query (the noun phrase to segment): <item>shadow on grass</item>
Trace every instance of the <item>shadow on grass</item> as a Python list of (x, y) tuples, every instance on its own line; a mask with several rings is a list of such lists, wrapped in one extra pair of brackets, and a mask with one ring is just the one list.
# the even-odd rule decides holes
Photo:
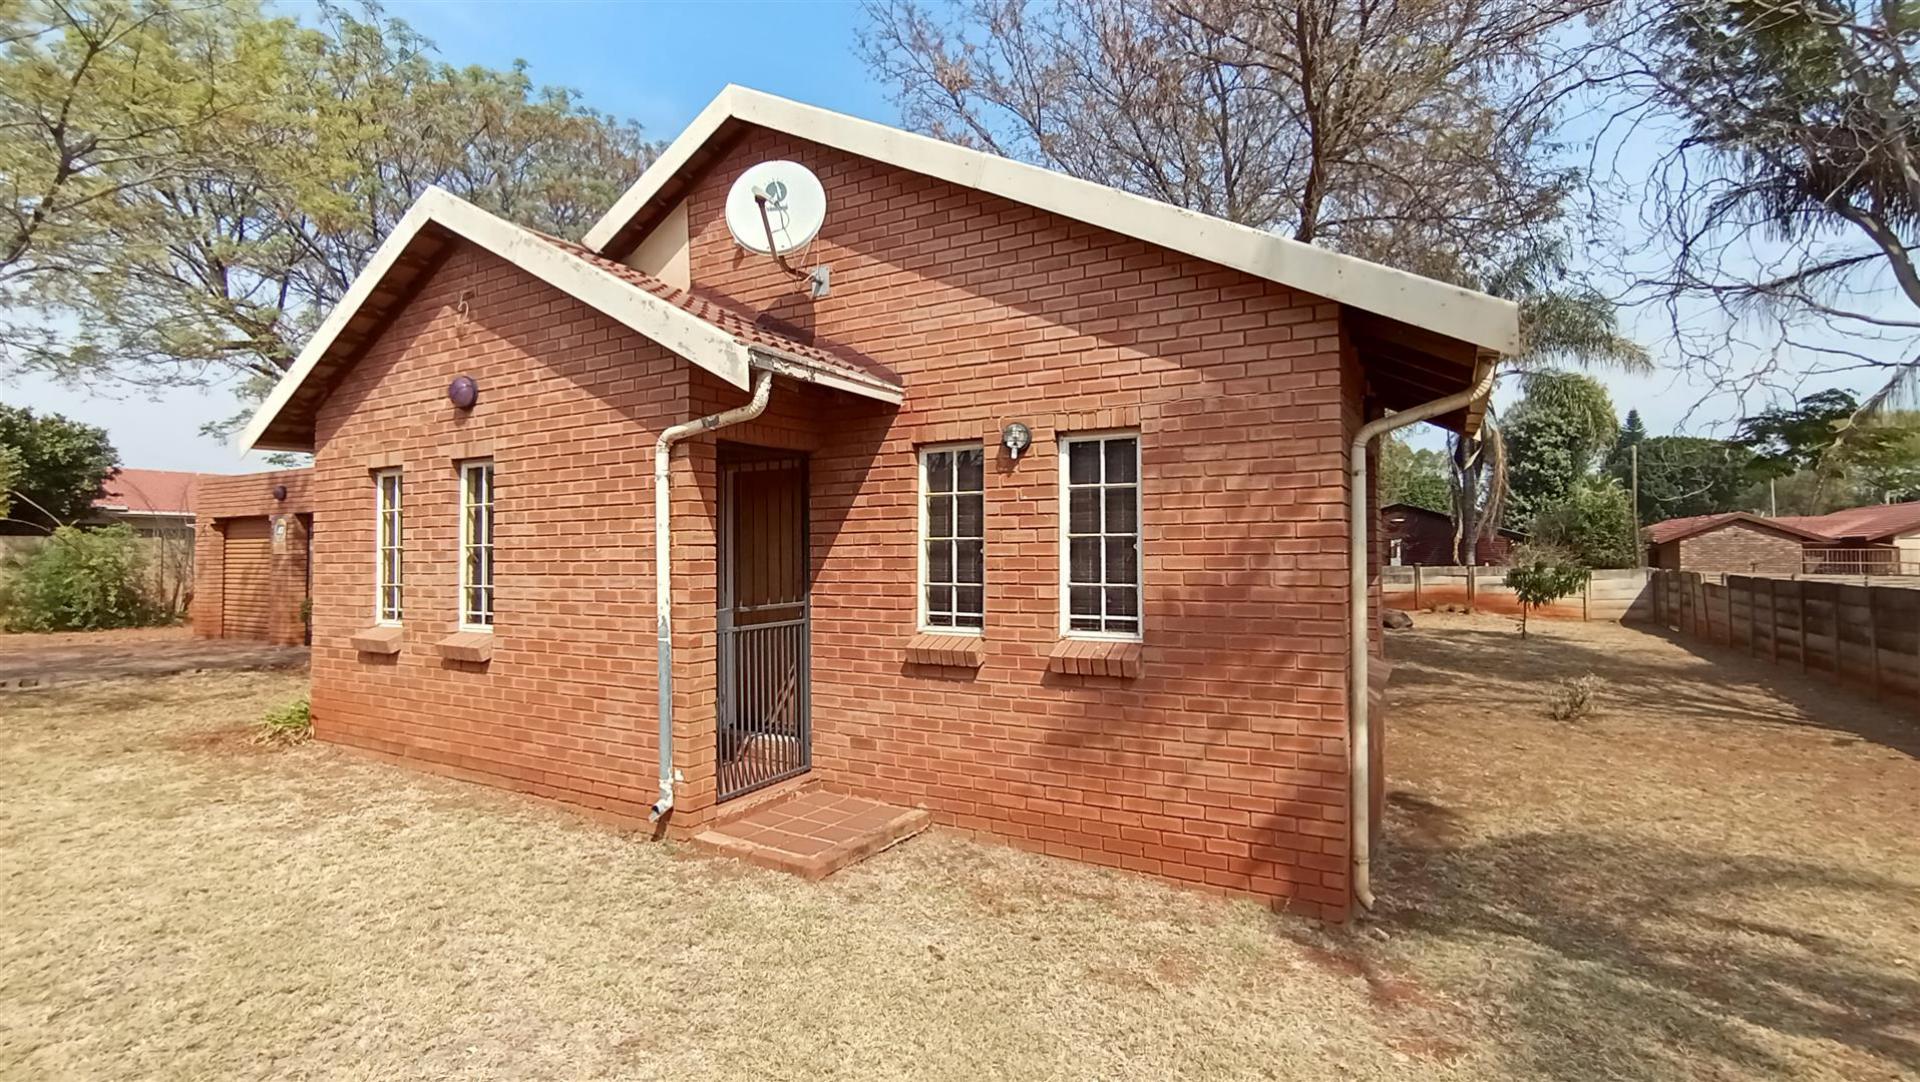
[(1497, 1012), (1513, 1024), (1501, 1043), (1518, 1076), (1570, 1080), (1729, 1077), (1787, 1070), (1782, 1047), (1756, 1030), (1835, 1042), (1887, 1071), (1920, 1067), (1920, 974), (1858, 941), (1742, 915), (1781, 901), (1802, 912), (1827, 906), (1897, 908), (1920, 914), (1920, 892), (1906, 883), (1795, 860), (1697, 851), (1645, 837), (1611, 837), (1579, 832), (1528, 833), (1450, 845), (1449, 813), (1420, 798), (1394, 793), (1390, 829), (1396, 841), (1384, 868), (1399, 896), (1384, 915), (1388, 925), (1499, 963)]
[[(1388, 654), (1394, 664), (1391, 685), (1394, 695), (1430, 694), (1439, 699), (1457, 696), (1477, 680), (1509, 671), (1517, 652), (1525, 652), (1528, 672), (1537, 678), (1544, 696), (1550, 681), (1596, 673), (1621, 694), (1655, 696), (1661, 709), (1676, 722), (1766, 724), (1830, 730), (1920, 758), (1920, 723), (1905, 718), (1866, 697), (1738, 653), (1644, 625), (1629, 625), (1627, 631), (1668, 642), (1686, 653), (1688, 660), (1662, 664), (1638, 653), (1625, 657), (1608, 649), (1604, 640), (1558, 638), (1549, 630), (1523, 642), (1516, 633), (1490, 629), (1464, 628), (1397, 634), (1388, 638)], [(1745, 697), (1735, 717), (1728, 708), (1729, 689), (1764, 692), (1765, 698)]]

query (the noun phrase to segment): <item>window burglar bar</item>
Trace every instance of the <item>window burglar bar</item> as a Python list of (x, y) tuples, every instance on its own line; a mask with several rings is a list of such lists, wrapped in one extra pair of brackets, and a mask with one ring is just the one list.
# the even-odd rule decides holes
[(1067, 592), (1065, 632), (1130, 639), (1139, 637), (1141, 626), (1141, 592), (1139, 538), (1139, 444), (1137, 434), (1071, 437), (1064, 442), (1063, 514), (1065, 521), (1064, 584)]
[(462, 468), (463, 506), (462, 533), (461, 626), (471, 630), (490, 629), (494, 621), (494, 469), (491, 460), (465, 463)]
[(922, 451), (923, 627), (932, 630), (981, 629), (984, 621), (984, 452), (980, 445), (929, 449)]
[(388, 623), (399, 623), (403, 617), (402, 594), (402, 474), (398, 469), (377, 473), (377, 580), (376, 620)]

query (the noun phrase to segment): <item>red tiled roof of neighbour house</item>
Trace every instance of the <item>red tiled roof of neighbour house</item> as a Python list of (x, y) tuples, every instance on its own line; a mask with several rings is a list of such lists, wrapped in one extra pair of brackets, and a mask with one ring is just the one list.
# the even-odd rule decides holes
[(1661, 544), (1686, 538), (1735, 522), (1744, 522), (1791, 535), (1808, 541), (1823, 542), (1833, 540), (1829, 536), (1808, 525), (1805, 521), (1785, 518), (1770, 518), (1746, 512), (1730, 512), (1665, 520), (1646, 527), (1645, 532), (1648, 541), (1654, 544)]
[(1819, 516), (1798, 516), (1779, 519), (1837, 540), (1877, 541), (1920, 531), (1920, 501), (1873, 505), (1842, 510)]
[(899, 388), (901, 376), (878, 361), (845, 347), (820, 342), (808, 332), (765, 315), (757, 315), (712, 294), (686, 291), (620, 262), (596, 254), (584, 246), (554, 236), (529, 230), (555, 247), (629, 283), (738, 338), (748, 346), (781, 355), (806, 365), (832, 368), (849, 377)]
[(95, 499), (92, 506), (99, 510), (133, 514), (164, 515), (191, 515), (194, 510), (193, 496), (200, 475), (192, 472), (137, 469), (119, 469), (103, 483), (103, 495)]

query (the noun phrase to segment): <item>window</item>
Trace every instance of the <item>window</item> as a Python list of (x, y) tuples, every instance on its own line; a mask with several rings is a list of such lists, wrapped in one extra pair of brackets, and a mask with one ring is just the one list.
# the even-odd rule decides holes
[(494, 467), (490, 460), (463, 463), (461, 467), (462, 499), (461, 548), (462, 555), (460, 627), (467, 630), (491, 630), (494, 620)]
[(396, 624), (402, 620), (402, 570), (403, 534), (402, 511), (402, 472), (396, 468), (375, 473), (377, 492), (376, 589), (376, 620), (381, 623)]
[(940, 631), (978, 631), (984, 625), (984, 453), (981, 444), (924, 448), (921, 453), (922, 492), (921, 509), (921, 628)]
[(1062, 440), (1062, 516), (1063, 632), (1070, 634), (1138, 639), (1141, 628), (1141, 587), (1139, 541), (1139, 441), (1137, 433), (1069, 437)]

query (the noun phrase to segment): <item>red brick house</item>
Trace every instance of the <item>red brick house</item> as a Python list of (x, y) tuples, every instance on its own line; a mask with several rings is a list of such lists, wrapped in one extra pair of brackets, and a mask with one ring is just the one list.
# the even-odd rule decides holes
[[(808, 783), (932, 811), (936, 820), (1043, 851), (1246, 893), (1338, 920), (1364, 900), (1380, 795), (1368, 610), (1380, 552), (1369, 522), (1368, 440), (1419, 418), (1470, 430), (1480, 423), (1494, 363), (1517, 342), (1517, 311), (1506, 302), (1004, 159), (735, 87), (727, 89), (577, 245), (525, 231), (437, 191), (415, 205), (327, 320), (243, 436), (245, 446), (313, 451), (313, 718), (321, 737), (687, 835), (725, 815), (730, 801)], [(725, 203), (742, 171), (765, 161), (799, 162), (820, 179), (829, 204), (817, 238), (783, 262), (735, 243)]]
[(1804, 547), (1832, 544), (1827, 536), (1784, 518), (1769, 518), (1745, 512), (1733, 512), (1666, 520), (1645, 528), (1647, 563), (1651, 568), (1719, 573), (1795, 575), (1802, 571)]
[[(1395, 503), (1380, 508), (1380, 529), (1386, 564), (1392, 566), (1455, 566), (1455, 528), (1452, 516), (1413, 504)], [(1481, 538), (1475, 545), (1475, 563), (1480, 566), (1504, 566), (1510, 562), (1512, 546), (1521, 538), (1514, 530), (1499, 529), (1491, 536)]]

